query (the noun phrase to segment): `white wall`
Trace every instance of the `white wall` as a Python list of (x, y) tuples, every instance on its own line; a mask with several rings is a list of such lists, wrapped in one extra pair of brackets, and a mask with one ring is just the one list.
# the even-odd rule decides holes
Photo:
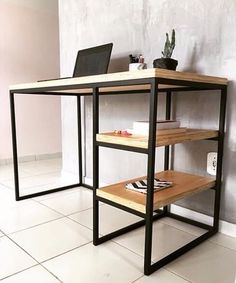
[[(58, 14), (58, 5), (57, 0), (23, 0), (19, 1), (15, 0), (1, 0), (0, 3), (0, 136), (0, 160), (12, 157), (11, 135), (8, 86), (13, 84), (26, 82), (30, 82), (45, 78), (59, 76), (59, 37)], [(32, 155), (50, 153), (61, 152), (60, 102), (60, 98), (20, 96), (16, 100), (17, 128), (19, 155)]]
[[(59, 4), (60, 8), (60, 20), (61, 68), (63, 73), (71, 72), (75, 53), (78, 49), (107, 42), (114, 42), (112, 71), (127, 70), (128, 66), (126, 58), (132, 52), (142, 53), (146, 59), (148, 67), (152, 67), (152, 60), (160, 56), (163, 48), (166, 32), (171, 32), (172, 28), (176, 28), (176, 48), (173, 55), (179, 62), (178, 70), (197, 72), (205, 74), (227, 77), (232, 81), (229, 86), (227, 110), (227, 117), (222, 196), (221, 219), (231, 222), (236, 224), (236, 194), (235, 190), (236, 172), (236, 138), (235, 113), (234, 109), (236, 105), (235, 90), (236, 40), (235, 28), (236, 22), (236, 2), (232, 0), (202, 0), (194, 1), (185, 0), (181, 1), (173, 0), (120, 0), (112, 1), (108, 0), (92, 1), (73, 0), (65, 1), (60, 0)], [(216, 128), (218, 119), (218, 95), (206, 92), (204, 93), (186, 93), (175, 96), (174, 111), (176, 117), (181, 119), (183, 125), (207, 128)], [(133, 121), (147, 116), (147, 96), (142, 95), (133, 97), (105, 97), (101, 99), (101, 115), (102, 129), (108, 130), (130, 127)], [(101, 149), (101, 177), (104, 182), (114, 182), (134, 175), (138, 176), (145, 168), (144, 158), (140, 155), (107, 149)], [(194, 173), (206, 174), (206, 153), (216, 149), (216, 142), (200, 141), (176, 146), (175, 163), (175, 168), (179, 170), (190, 171)], [(183, 201), (182, 205), (211, 215), (213, 191), (209, 191)], [(86, 98), (85, 104), (86, 126), (86, 138), (87, 176), (91, 178), (91, 115), (91, 99)], [(61, 108), (66, 118), (73, 107), (73, 103)], [(162, 108), (164, 96), (160, 96), (160, 109)], [(163, 164), (157, 157), (158, 169)], [(69, 135), (65, 135), (63, 139), (68, 139)], [(64, 119), (64, 127), (66, 127), (66, 119)]]

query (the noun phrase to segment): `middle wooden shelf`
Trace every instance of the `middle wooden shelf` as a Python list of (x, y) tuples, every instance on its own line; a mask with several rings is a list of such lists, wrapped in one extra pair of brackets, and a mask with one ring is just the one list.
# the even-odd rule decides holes
[[(191, 141), (201, 140), (213, 138), (217, 138), (219, 134), (217, 130), (194, 129), (186, 129), (186, 131), (178, 133), (162, 135), (157, 134), (156, 143), (157, 147), (161, 146), (170, 145)], [(138, 135), (127, 135), (117, 134), (113, 132), (106, 133), (100, 133), (96, 135), (96, 141), (101, 143), (105, 143), (121, 145), (147, 149), (148, 147), (148, 136)]]

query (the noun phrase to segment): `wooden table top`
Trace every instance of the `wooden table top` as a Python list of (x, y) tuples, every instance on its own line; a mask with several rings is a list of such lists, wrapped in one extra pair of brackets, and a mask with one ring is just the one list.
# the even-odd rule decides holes
[[(216, 85), (225, 86), (228, 84), (228, 80), (226, 78), (210, 76), (194, 73), (183, 72), (166, 70), (162, 69), (154, 68), (150, 68), (150, 69), (112, 73), (97, 75), (81, 77), (43, 81), (30, 83), (11, 85), (9, 88), (10, 91), (17, 91), (31, 89), (39, 90), (45, 88), (57, 88), (67, 87), (68, 89), (64, 92), (86, 93), (91, 94), (92, 90), (91, 88), (81, 89), (79, 91), (74, 89), (76, 86), (80, 87), (80, 85), (122, 81), (131, 80), (153, 78), (159, 78), (173, 80), (201, 83), (216, 84)], [(144, 84), (145, 85), (125, 86), (111, 87), (105, 88), (100, 91), (121, 90), (146, 90), (150, 89), (150, 85)], [(171, 86), (161, 85), (160, 88), (166, 88)], [(177, 87), (175, 84), (170, 87)], [(71, 86), (71, 90), (68, 88)]]

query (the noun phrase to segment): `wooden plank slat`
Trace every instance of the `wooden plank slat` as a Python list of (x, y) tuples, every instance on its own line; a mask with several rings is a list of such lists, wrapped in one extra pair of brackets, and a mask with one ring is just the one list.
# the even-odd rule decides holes
[[(200, 176), (195, 175), (186, 173), (168, 170), (156, 174), (157, 178), (168, 180), (173, 182), (173, 187), (165, 189), (161, 191), (154, 193), (154, 210), (155, 210), (183, 198), (194, 194), (213, 187), (215, 186), (215, 181), (213, 178)], [(140, 177), (134, 179), (125, 181), (112, 185), (101, 188), (96, 190), (97, 196), (101, 197), (122, 205), (131, 208), (140, 212), (145, 213), (146, 211), (146, 195), (141, 193), (132, 191), (125, 188), (125, 184), (139, 180), (147, 177)]]
[[(218, 135), (218, 131), (216, 130), (191, 129), (187, 129), (186, 131), (179, 133), (174, 134), (158, 135), (157, 133), (157, 138), (156, 145), (157, 147), (166, 145), (170, 145), (197, 140), (199, 140), (217, 137)], [(101, 133), (96, 136), (97, 141), (128, 146), (143, 148), (148, 148), (148, 138), (147, 136), (137, 135), (128, 135), (115, 134), (114, 132), (110, 132), (108, 133)]]

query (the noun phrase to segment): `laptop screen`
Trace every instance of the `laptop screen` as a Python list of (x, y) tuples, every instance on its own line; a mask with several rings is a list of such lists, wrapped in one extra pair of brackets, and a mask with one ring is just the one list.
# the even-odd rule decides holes
[(73, 77), (87, 76), (107, 73), (109, 63), (113, 44), (111, 43), (103, 45), (94, 47), (78, 51), (77, 57), (74, 70)]

